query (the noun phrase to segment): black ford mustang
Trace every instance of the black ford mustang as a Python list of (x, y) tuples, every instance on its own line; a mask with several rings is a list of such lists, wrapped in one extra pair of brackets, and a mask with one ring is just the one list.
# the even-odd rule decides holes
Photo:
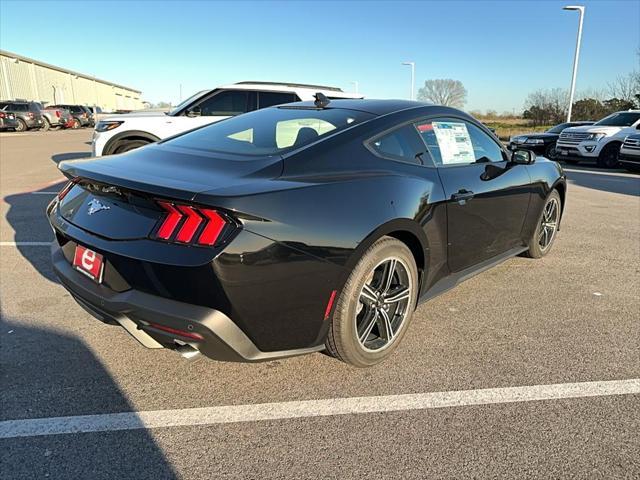
[(318, 101), (289, 104), (241, 115), (122, 155), (61, 163), (60, 168), (71, 180), (46, 211), (57, 236), (52, 248), (53, 265), (61, 281), (81, 306), (103, 322), (121, 325), (148, 348), (172, 348), (187, 356), (201, 354), (219, 360), (258, 361), (324, 350), (355, 366), (370, 366), (389, 356), (404, 336), (417, 303), (438, 295), (473, 275), (521, 252), (538, 259), (550, 250), (560, 223), (567, 185), (560, 166), (523, 149), (508, 153), (478, 121), (456, 109), (405, 101), (361, 100), (328, 100), (320, 95)]

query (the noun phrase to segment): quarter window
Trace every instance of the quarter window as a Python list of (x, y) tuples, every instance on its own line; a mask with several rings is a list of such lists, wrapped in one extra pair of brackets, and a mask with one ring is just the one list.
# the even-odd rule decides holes
[(223, 91), (205, 100), (198, 105), (202, 116), (234, 116), (248, 111), (248, 92), (244, 91)]
[(439, 119), (434, 121), (419, 122), (416, 126), (430, 153), (436, 165), (444, 167), (477, 163), (500, 162), (504, 161), (502, 150), (498, 144), (488, 135), (475, 125), (467, 121), (456, 119)]
[(419, 137), (413, 124), (409, 124), (399, 128), (372, 141), (369, 145), (375, 152), (381, 156), (392, 159), (410, 163), (423, 164), (424, 160), (422, 157), (425, 153), (425, 148)]

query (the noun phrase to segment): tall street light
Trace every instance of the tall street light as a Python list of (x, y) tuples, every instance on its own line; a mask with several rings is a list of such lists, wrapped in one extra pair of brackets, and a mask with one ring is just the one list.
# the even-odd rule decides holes
[(577, 36), (576, 48), (575, 52), (571, 87), (570, 92), (569, 105), (567, 117), (567, 122), (571, 121), (572, 108), (575, 91), (575, 87), (581, 42), (583, 23), (585, 8), (584, 6), (566, 6), (562, 8), (565, 10), (574, 10), (579, 11), (579, 24)]
[(354, 91), (355, 93), (359, 93), (359, 85), (358, 81), (351, 81), (350, 83), (354, 85)]
[(415, 88), (415, 62), (402, 62), (402, 65), (406, 65), (411, 66), (411, 94), (410, 98), (411, 100), (415, 100), (414, 90)]

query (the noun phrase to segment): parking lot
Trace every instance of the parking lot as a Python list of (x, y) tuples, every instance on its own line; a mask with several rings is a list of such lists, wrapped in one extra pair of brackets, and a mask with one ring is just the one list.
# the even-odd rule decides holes
[(365, 478), (469, 478), (512, 477), (639, 478), (640, 466), (640, 175), (580, 166), (568, 168), (568, 200), (562, 227), (553, 251), (541, 261), (518, 257), (475, 277), (451, 291), (419, 307), (404, 342), (390, 360), (372, 369), (356, 370), (321, 353), (260, 364), (219, 363), (204, 359), (190, 363), (171, 351), (146, 350), (121, 328), (107, 326), (89, 317), (58, 284), (51, 270), (48, 243), (53, 239), (43, 211), (63, 183), (57, 162), (89, 156), (91, 129), (54, 132), (0, 133), (0, 186), (2, 215), (0, 237), (0, 305), (2, 309), (0, 361), (0, 438), (1, 478)]

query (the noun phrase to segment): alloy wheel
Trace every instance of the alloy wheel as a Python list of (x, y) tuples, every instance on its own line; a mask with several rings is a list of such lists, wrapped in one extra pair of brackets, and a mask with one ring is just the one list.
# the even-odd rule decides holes
[(408, 268), (401, 259), (393, 257), (384, 260), (375, 267), (367, 279), (360, 292), (359, 303), (355, 320), (357, 337), (360, 344), (366, 351), (380, 351), (392, 344), (400, 331), (407, 317), (413, 288)]
[(538, 243), (542, 251), (545, 251), (551, 244), (556, 233), (559, 215), (559, 204), (556, 198), (551, 198), (545, 206), (544, 209), (538, 233)]

